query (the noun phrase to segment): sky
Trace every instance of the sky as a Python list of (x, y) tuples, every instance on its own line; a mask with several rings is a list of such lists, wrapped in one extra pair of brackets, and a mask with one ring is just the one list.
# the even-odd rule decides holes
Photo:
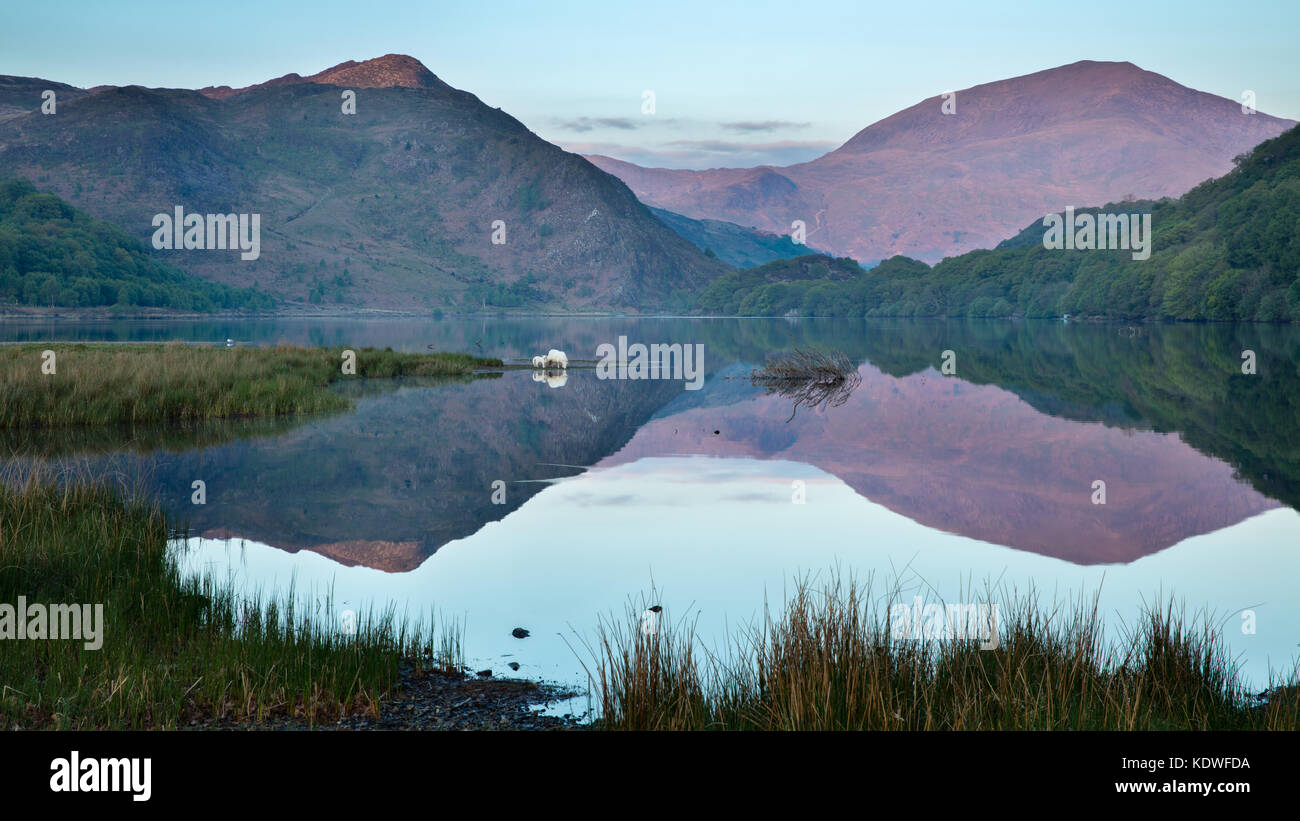
[[(931, 96), (1086, 59), (1129, 61), (1187, 86), (1238, 100), (1250, 89), (1260, 112), (1300, 120), (1300, 0), (1181, 1), (1099, 0), (1077, 3), (982, 0), (978, 2), (711, 2), (707, 0), (476, 3), (411, 0), (180, 3), (144, 0), (7, 2), (0, 4), (0, 74), (40, 77), (80, 86), (136, 84), (153, 87), (246, 86), (292, 72), (308, 75), (344, 61), (402, 52), (420, 60), (444, 81), (514, 115), (538, 135), (571, 151), (605, 154), (644, 165), (684, 168), (784, 165), (809, 160), (837, 147), (867, 125)], [(646, 91), (653, 92), (654, 113), (645, 112)]]

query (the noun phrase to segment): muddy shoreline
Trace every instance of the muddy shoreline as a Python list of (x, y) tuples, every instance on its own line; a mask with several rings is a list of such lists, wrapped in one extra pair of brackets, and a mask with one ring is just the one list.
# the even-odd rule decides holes
[(308, 723), (304, 718), (277, 716), (264, 722), (212, 721), (191, 720), (183, 729), (197, 730), (364, 731), (454, 731), (477, 730), (532, 731), (578, 731), (591, 729), (584, 715), (553, 716), (540, 714), (537, 708), (582, 695), (573, 689), (550, 683), (540, 683), (529, 680), (431, 670), (416, 672), (413, 665), (404, 662), (396, 691), (381, 701), (378, 715), (350, 715), (331, 722)]

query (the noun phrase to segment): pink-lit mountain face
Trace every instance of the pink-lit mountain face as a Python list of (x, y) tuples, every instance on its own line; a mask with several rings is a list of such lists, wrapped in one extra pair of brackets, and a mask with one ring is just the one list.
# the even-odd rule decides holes
[(359, 62), (350, 60), (306, 77), (293, 73), (252, 86), (236, 89), (226, 86), (210, 86), (199, 90), (203, 95), (217, 99), (225, 99), (252, 89), (302, 83), (311, 83), (356, 88), (450, 88), (419, 61), (407, 55), (389, 54), (382, 57)]
[(623, 180), (644, 202), (692, 217), (720, 219), (786, 234), (795, 219), (806, 222), (808, 245), (864, 261), (901, 254), (932, 262), (977, 248), (992, 247), (1034, 220), (1069, 205), (1099, 205), (1124, 199), (1178, 196), (1199, 183), (1230, 171), (1233, 158), (1294, 125), (1293, 121), (1245, 111), (1241, 102), (1194, 90), (1129, 63), (1085, 61), (932, 97), (863, 129), (834, 152), (795, 166), (693, 171), (643, 168), (599, 155), (588, 159)]

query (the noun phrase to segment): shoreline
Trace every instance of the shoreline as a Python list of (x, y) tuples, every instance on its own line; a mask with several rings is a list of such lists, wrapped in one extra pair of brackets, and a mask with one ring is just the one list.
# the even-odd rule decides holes
[(259, 722), (194, 718), (177, 729), (199, 731), (347, 731), (351, 732), (396, 731), (430, 732), (484, 730), (526, 732), (585, 731), (593, 729), (583, 715), (548, 715), (534, 708), (580, 696), (581, 692), (553, 683), (506, 677), (484, 677), (467, 672), (452, 672), (427, 669), (419, 671), (411, 661), (403, 660), (395, 689), (380, 699), (376, 714), (349, 714), (332, 721), (310, 722), (300, 717), (280, 716)]
[(1045, 322), (1065, 324), (1112, 325), (1206, 325), (1291, 326), (1300, 322), (1243, 320), (1124, 318), (1103, 316), (1037, 317), (894, 316), (840, 317), (825, 315), (802, 315), (792, 316), (660, 313), (642, 313), (627, 311), (509, 311), (433, 312), (372, 308), (359, 308), (350, 310), (290, 311), (265, 313), (225, 312), (207, 314), (150, 312), (125, 314), (101, 312), (68, 313), (41, 311), (12, 313), (0, 309), (0, 322), (34, 323), (49, 322), (68, 325), (117, 321), (132, 322), (217, 322), (327, 320), (353, 320), (362, 321), (423, 319), (432, 322), (469, 319), (515, 320), (520, 319), (630, 319), (653, 320), (677, 319), (696, 320), (812, 320), (880, 322), (908, 321), (977, 322)]

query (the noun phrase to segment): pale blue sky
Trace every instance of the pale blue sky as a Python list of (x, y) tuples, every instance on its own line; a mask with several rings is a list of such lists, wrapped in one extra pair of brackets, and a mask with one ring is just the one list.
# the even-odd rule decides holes
[[(77, 85), (126, 84), (191, 88), (211, 85), (245, 86), (294, 71), (306, 75), (351, 58), (359, 60), (394, 52), (414, 55), (445, 81), (513, 114), (538, 134), (571, 150), (598, 151), (645, 164), (691, 167), (785, 164), (812, 158), (842, 143), (866, 125), (934, 94), (1086, 59), (1129, 61), (1191, 87), (1239, 100), (1244, 89), (1254, 90), (1259, 111), (1300, 119), (1300, 4), (1297, 0), (1138, 2), (1095, 0), (1083, 3), (1043, 2), (709, 2), (705, 0), (656, 0), (652, 3), (395, 0), (291, 2), (227, 0), (210, 4), (141, 0), (6, 2), (0, 9), (0, 74), (36, 76)], [(656, 92), (656, 115), (641, 114), (642, 91)]]

